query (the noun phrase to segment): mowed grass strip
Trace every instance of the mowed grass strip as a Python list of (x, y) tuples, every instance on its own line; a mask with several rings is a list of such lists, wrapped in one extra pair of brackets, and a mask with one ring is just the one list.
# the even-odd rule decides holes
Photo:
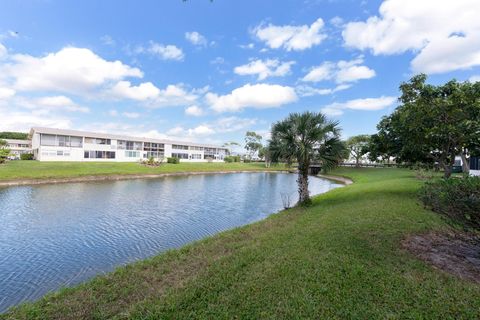
[(85, 284), (50, 295), (33, 304), (25, 304), (0, 317), (4, 319), (104, 319), (210, 319), (214, 318), (269, 319), (323, 318), (344, 319), (449, 319), (480, 319), (480, 286), (457, 278), (432, 268), (402, 249), (400, 243), (403, 238), (410, 234), (450, 228), (434, 213), (424, 209), (417, 201), (416, 193), (421, 183), (413, 177), (413, 171), (398, 169), (338, 169), (335, 174), (351, 177), (355, 184), (315, 197), (313, 207), (286, 210), (258, 223), (228, 231), (177, 250), (173, 250), (148, 260), (120, 268), (105, 276), (100, 276)]
[(0, 165), (0, 180), (37, 179), (60, 178), (70, 178), (86, 176), (132, 175), (172, 173), (179, 172), (197, 172), (230, 171), (281, 170), (286, 168), (282, 165), (276, 165), (266, 169), (264, 163), (191, 163), (169, 164), (165, 163), (158, 167), (150, 167), (135, 163), (105, 162), (50, 162), (28, 161), (10, 161), (5, 164)]

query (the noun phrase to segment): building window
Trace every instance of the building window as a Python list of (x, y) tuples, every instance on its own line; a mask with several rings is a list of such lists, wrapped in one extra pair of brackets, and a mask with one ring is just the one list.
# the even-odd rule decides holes
[(146, 151), (154, 151), (159, 152), (159, 151), (163, 152), (164, 150), (164, 144), (156, 143), (145, 142), (143, 150)]
[(83, 138), (81, 137), (71, 136), (70, 139), (70, 146), (73, 147), (82, 147), (83, 143)]
[(189, 149), (192, 150), (199, 151), (203, 151), (204, 149), (203, 147), (195, 146), (190, 146)]
[(56, 136), (54, 135), (41, 134), (41, 145), (44, 146), (56, 146)]
[(480, 157), (471, 157), (470, 162), (470, 169), (473, 170), (480, 170)]
[(98, 138), (85, 137), (85, 143), (92, 144), (106, 145), (110, 145), (111, 144), (111, 140), (110, 139)]
[(154, 157), (152, 158), (160, 159), (164, 158), (164, 152), (162, 151), (148, 151), (144, 154), (144, 158), (148, 159), (149, 158)]
[(173, 144), (172, 147), (172, 149), (181, 150), (187, 150), (190, 148), (186, 145), (179, 145)]
[(99, 159), (115, 159), (115, 152), (113, 151), (85, 151), (84, 154), (84, 158)]
[(119, 146), (116, 148), (120, 149), (133, 150), (142, 150), (142, 146), (143, 144), (142, 142), (130, 141), (118, 140), (117, 145)]
[(82, 147), (83, 143), (83, 138), (81, 137), (69, 136), (57, 135), (41, 134), (40, 137), (40, 144), (43, 146), (49, 146), (72, 147)]
[(172, 157), (178, 158), (181, 159), (188, 159), (188, 153), (172, 153)]
[(202, 159), (202, 155), (200, 154), (192, 154), (191, 157), (191, 159), (198, 160)]
[(125, 157), (132, 158), (139, 158), (140, 156), (140, 152), (136, 151), (125, 151)]

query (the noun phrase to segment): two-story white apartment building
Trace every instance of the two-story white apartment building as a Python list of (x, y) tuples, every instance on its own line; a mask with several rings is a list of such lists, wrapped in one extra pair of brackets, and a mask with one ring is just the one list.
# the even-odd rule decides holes
[(100, 133), (61, 129), (35, 127), (30, 130), (31, 146), (35, 159), (41, 161), (102, 161), (133, 162), (150, 158), (161, 159), (171, 157), (177, 157), (182, 162), (206, 162), (210, 161), (217, 162), (223, 161), (228, 152), (228, 149), (214, 145), (146, 138)]
[(7, 143), (6, 147), (10, 150), (11, 157), (15, 159), (19, 159), (21, 155), (21, 154), (32, 153), (32, 151), (31, 144), (29, 140), (9, 139), (1, 139), (6, 141)]

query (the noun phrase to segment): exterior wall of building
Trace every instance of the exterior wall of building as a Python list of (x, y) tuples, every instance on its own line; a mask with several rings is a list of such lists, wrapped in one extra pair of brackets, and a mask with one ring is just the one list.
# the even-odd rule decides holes
[(480, 157), (471, 157), (470, 162), (470, 175), (473, 176), (480, 176)]
[(4, 139), (7, 143), (7, 147), (10, 151), (12, 158), (19, 159), (21, 155), (21, 154), (32, 153), (31, 142), (28, 140), (8, 139)]
[[(75, 135), (75, 131), (69, 131), (63, 132), (59, 129), (57, 133), (53, 133), (47, 128), (47, 133), (37, 132), (33, 128), (31, 133), (32, 137), (32, 147), (35, 158), (40, 161), (81, 161), (90, 162), (94, 161), (109, 162), (135, 162), (148, 159), (148, 157), (153, 155), (158, 160), (161, 158), (165, 159), (174, 156), (179, 156), (181, 162), (206, 162), (211, 161), (218, 162), (222, 162), (226, 154), (226, 149), (212, 146), (203, 146), (183, 142), (178, 144), (153, 139), (151, 140), (143, 138), (121, 137), (125, 139), (115, 139), (110, 135), (102, 135), (95, 133), (91, 133), (92, 137)], [(209, 150), (208, 156), (204, 155), (204, 149)], [(211, 150), (215, 151), (214, 155)]]

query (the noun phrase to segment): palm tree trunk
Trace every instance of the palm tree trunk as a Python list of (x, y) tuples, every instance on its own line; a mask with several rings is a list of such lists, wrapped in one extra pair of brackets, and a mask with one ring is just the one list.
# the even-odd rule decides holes
[(464, 152), (461, 153), (462, 163), (462, 169), (463, 173), (464, 173), (468, 174), (470, 170), (469, 161), (469, 160)]
[(301, 205), (307, 205), (311, 203), (311, 200), (309, 195), (308, 184), (308, 166), (299, 166), (299, 170), (297, 182), (298, 183), (299, 199), (298, 204)]

